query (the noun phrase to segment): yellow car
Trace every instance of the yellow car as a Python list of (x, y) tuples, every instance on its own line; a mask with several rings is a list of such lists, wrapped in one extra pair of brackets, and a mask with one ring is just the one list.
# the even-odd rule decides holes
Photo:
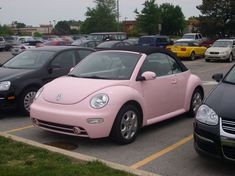
[(166, 49), (170, 50), (171, 51), (177, 55), (177, 57), (182, 58), (189, 58), (191, 60), (195, 60), (195, 58), (200, 57), (204, 57), (205, 52), (207, 49), (207, 48), (203, 46), (199, 46), (199, 44), (195, 42), (191, 41), (181, 41), (179, 42), (175, 42), (174, 45), (167, 46)]

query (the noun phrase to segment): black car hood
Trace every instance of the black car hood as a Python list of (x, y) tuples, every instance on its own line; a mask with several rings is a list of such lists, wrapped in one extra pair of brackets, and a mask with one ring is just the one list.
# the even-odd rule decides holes
[(21, 77), (26, 74), (29, 74), (35, 70), (31, 69), (16, 69), (8, 68), (0, 67), (0, 81), (9, 81), (7, 80), (11, 81), (12, 79), (16, 79)]
[(206, 104), (212, 108), (217, 114), (219, 116), (223, 118), (234, 120), (235, 120), (235, 85), (226, 83), (220, 83), (211, 93), (205, 101), (205, 105)]

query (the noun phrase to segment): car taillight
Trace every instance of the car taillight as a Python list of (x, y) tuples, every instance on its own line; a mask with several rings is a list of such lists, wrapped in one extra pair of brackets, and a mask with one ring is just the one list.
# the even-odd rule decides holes
[(181, 51), (186, 51), (186, 48), (181, 48)]

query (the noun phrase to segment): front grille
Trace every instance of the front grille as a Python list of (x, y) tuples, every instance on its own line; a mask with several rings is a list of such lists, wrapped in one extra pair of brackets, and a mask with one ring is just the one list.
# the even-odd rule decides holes
[(219, 54), (219, 52), (210, 52), (210, 54)]
[(231, 159), (235, 160), (235, 148), (234, 147), (224, 146), (223, 145), (223, 149), (222, 147), (224, 155), (228, 158)]
[(222, 119), (222, 128), (225, 132), (233, 134), (235, 134), (235, 121), (230, 120)]
[(51, 130), (59, 132), (66, 134), (74, 135), (79, 136), (88, 137), (88, 135), (85, 129), (84, 129), (80, 127), (76, 127), (80, 129), (80, 133), (79, 134), (75, 134), (74, 131), (75, 126), (66, 125), (54, 123), (41, 120), (35, 119), (33, 119), (34, 126), (35, 125), (41, 127), (45, 129)]

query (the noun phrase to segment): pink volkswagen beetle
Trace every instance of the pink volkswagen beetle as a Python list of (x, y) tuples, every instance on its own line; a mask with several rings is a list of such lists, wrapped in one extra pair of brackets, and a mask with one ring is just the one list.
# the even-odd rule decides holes
[(166, 50), (153, 48), (130, 47), (126, 48), (96, 52), (88, 56), (73, 69), (67, 76), (61, 77), (47, 84), (38, 91), (32, 104), (30, 110), (30, 115), (34, 126), (58, 133), (93, 138), (101, 138), (110, 136), (116, 142), (122, 144), (126, 144), (135, 140), (138, 132), (141, 127), (156, 123), (184, 113), (188, 112), (193, 116), (200, 105), (204, 95), (201, 80), (190, 72), (175, 56)]

